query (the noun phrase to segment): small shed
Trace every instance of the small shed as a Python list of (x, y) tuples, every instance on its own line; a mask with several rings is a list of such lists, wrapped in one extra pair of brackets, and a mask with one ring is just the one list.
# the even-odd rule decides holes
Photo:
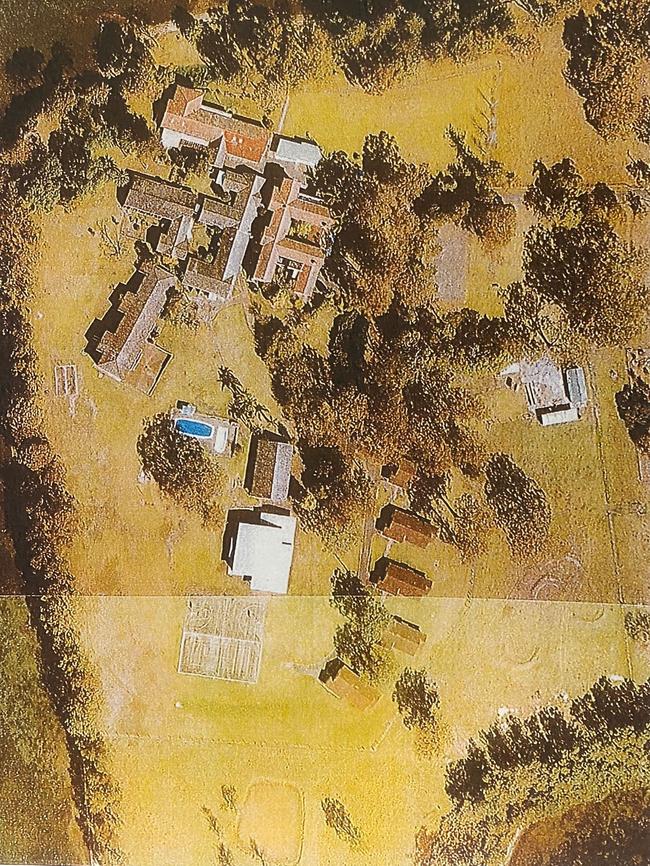
[(393, 615), (382, 636), (381, 641), (382, 646), (390, 650), (394, 649), (412, 656), (416, 654), (419, 649), (426, 640), (426, 634), (422, 632), (419, 626), (404, 619), (396, 615)]
[(409, 484), (415, 477), (417, 473), (417, 466), (413, 461), (406, 459), (387, 464), (382, 467), (381, 474), (384, 479), (389, 483), (403, 490), (407, 489)]
[(434, 528), (428, 521), (414, 513), (390, 504), (383, 511), (377, 523), (377, 527), (384, 536), (394, 541), (410, 543), (422, 548), (427, 547), (434, 535)]
[(586, 380), (583, 368), (578, 366), (573, 366), (565, 369), (564, 374), (567, 396), (570, 403), (579, 409), (584, 408), (587, 404), (588, 400)]
[(381, 591), (391, 595), (398, 596), (420, 597), (427, 595), (432, 586), (432, 582), (425, 573), (402, 563), (383, 557), (376, 564), (370, 579), (377, 587)]
[(369, 684), (363, 681), (359, 675), (339, 658), (334, 658), (328, 662), (319, 674), (319, 680), (328, 692), (338, 698), (346, 701), (359, 710), (368, 709), (376, 703), (380, 696), (379, 692)]

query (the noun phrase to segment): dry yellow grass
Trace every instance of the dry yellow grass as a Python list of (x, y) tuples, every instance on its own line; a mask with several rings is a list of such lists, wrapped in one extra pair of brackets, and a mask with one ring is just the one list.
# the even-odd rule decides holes
[[(205, 806), (216, 816), (226, 840), (243, 864), (251, 864), (238, 830), (238, 817), (222, 809), (221, 785), (235, 785), (241, 807), (250, 786), (264, 780), (294, 786), (304, 799), (303, 866), (365, 865), (406, 863), (418, 827), (424, 822), (434, 826), (448, 806), (443, 779), (444, 761), (459, 756), (467, 739), (492, 721), (504, 705), (524, 714), (565, 692), (572, 696), (584, 690), (601, 674), (631, 674), (639, 680), (650, 674), (650, 658), (625, 645), (621, 610), (615, 606), (558, 604), (452, 599), (390, 600), (389, 608), (421, 626), (428, 639), (418, 657), (397, 656), (398, 665), (424, 666), (441, 690), (441, 717), (450, 731), (442, 753), (431, 760), (416, 757), (412, 735), (403, 727), (390, 696), (392, 684), (387, 682), (378, 705), (363, 713), (329, 695), (313, 678), (329, 653), (336, 617), (325, 598), (273, 598), (269, 605), (260, 679), (255, 687), (180, 675), (175, 670), (186, 601), (180, 598), (150, 599), (87, 598), (80, 602), (80, 619), (100, 667), (108, 700), (107, 726), (124, 792), (125, 823), (120, 837), (130, 861), (146, 866), (162, 861), (199, 866), (211, 863), (213, 838), (202, 810)], [(319, 802), (328, 795), (340, 799), (361, 831), (364, 844), (352, 850), (325, 825)], [(273, 822), (259, 818), (258, 836), (276, 833)]]

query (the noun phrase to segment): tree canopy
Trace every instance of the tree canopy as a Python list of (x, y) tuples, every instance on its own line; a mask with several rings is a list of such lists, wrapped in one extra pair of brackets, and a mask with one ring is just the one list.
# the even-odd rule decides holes
[(531, 347), (542, 348), (554, 347), (565, 354), (575, 354), (590, 346), (600, 347), (624, 344), (639, 337), (650, 322), (650, 290), (645, 278), (648, 262), (648, 255), (619, 235), (619, 226), (623, 221), (625, 203), (604, 183), (587, 184), (571, 159), (567, 158), (549, 167), (539, 160), (535, 163), (533, 181), (525, 195), (526, 203), (540, 221), (525, 233), (523, 255), (523, 281), (511, 284), (504, 292), (506, 321), (510, 323), (512, 334)]
[(641, 380), (637, 380), (633, 383), (625, 385), (616, 395), (615, 399), (619, 416), (625, 425), (631, 440), (640, 451), (650, 455), (650, 386)]
[(166, 413), (160, 413), (147, 421), (136, 444), (143, 471), (155, 480), (163, 493), (188, 510), (197, 513), (206, 525), (211, 526), (222, 518), (226, 476), (215, 455), (210, 454), (196, 439), (184, 436), (177, 431)]
[(379, 315), (386, 312), (394, 301), (415, 307), (434, 297), (436, 290), (434, 257), (439, 250), (436, 242), (437, 231), (429, 217), (418, 213), (415, 206), (429, 179), (427, 168), (409, 163), (401, 156), (396, 140), (385, 132), (367, 136), (359, 163), (341, 151), (328, 155), (319, 166), (316, 178), (316, 188), (337, 218), (333, 244), (327, 262), (327, 271), (339, 288), (341, 304), (369, 315)]
[(566, 19), (564, 27), (564, 44), (569, 54), (565, 73), (568, 81), (582, 97), (586, 120), (605, 138), (610, 138), (634, 135), (646, 142), (650, 141), (650, 102), (644, 82), (644, 66), (650, 59), (650, 0), (600, 0), (591, 13), (581, 9)]
[(549, 532), (551, 516), (550, 508), (545, 494), (541, 487), (531, 478), (506, 454), (498, 453), (490, 456), (485, 469), (485, 497), (493, 511), (497, 524), (504, 532), (512, 552), (518, 556), (533, 556), (542, 549)]
[(329, 603), (343, 616), (344, 621), (337, 629), (334, 636), (334, 646), (337, 653), (352, 669), (372, 682), (377, 682), (385, 678), (391, 670), (392, 662), (391, 652), (383, 646), (381, 641), (384, 631), (390, 620), (390, 616), (386, 610), (380, 596), (372, 588), (362, 584), (357, 575), (348, 571), (338, 570), (332, 575), (332, 595)]

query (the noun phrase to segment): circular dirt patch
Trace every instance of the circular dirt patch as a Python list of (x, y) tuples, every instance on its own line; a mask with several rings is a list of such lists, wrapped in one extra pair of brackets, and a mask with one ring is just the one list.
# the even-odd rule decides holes
[(242, 846), (250, 850), (253, 845), (263, 854), (265, 861), (282, 866), (291, 866), (299, 861), (302, 849), (304, 822), (304, 806), (302, 794), (298, 788), (288, 783), (268, 780), (261, 780), (253, 784), (249, 789), (239, 815), (238, 833)]

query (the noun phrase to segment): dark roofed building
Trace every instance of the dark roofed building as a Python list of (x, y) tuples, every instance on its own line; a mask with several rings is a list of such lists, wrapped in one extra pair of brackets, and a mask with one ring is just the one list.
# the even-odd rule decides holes
[(426, 640), (426, 636), (416, 624), (407, 621), (396, 615), (393, 615), (382, 636), (381, 641), (382, 646), (390, 650), (394, 649), (409, 655), (415, 655)]
[(434, 535), (434, 530), (431, 524), (416, 514), (391, 504), (385, 508), (377, 523), (378, 530), (386, 537), (397, 542), (408, 542), (424, 549), (429, 544)]
[(123, 203), (123, 207), (163, 219), (173, 219), (184, 214), (189, 215), (193, 214), (197, 201), (197, 194), (191, 189), (159, 178), (132, 172), (130, 176), (130, 182)]
[(255, 497), (277, 503), (284, 502), (288, 496), (293, 454), (293, 446), (289, 443), (278, 438), (273, 438), (269, 434), (256, 437), (252, 440), (250, 449), (246, 480), (247, 489)]
[(381, 591), (391, 595), (417, 597), (427, 595), (432, 586), (432, 581), (422, 572), (404, 564), (387, 558), (383, 556), (376, 564), (370, 579), (377, 587)]
[[(209, 227), (225, 228), (239, 225), (243, 220), (248, 222), (247, 230), (254, 218), (261, 200), (259, 194), (265, 180), (262, 176), (246, 168), (240, 167), (236, 169), (226, 168), (220, 169), (215, 178), (215, 195), (202, 197), (197, 221)], [(248, 210), (251, 216), (246, 220)]]
[(417, 466), (413, 461), (406, 459), (402, 459), (396, 462), (387, 464), (382, 467), (381, 474), (386, 481), (401, 489), (406, 490), (409, 484), (415, 477), (417, 473)]
[(326, 664), (319, 674), (319, 680), (328, 692), (338, 698), (345, 700), (353, 706), (360, 710), (364, 710), (374, 705), (379, 699), (379, 692), (369, 684), (363, 681), (360, 676), (339, 658), (335, 658)]
[(185, 288), (198, 292), (211, 300), (227, 300), (231, 297), (233, 288), (233, 281), (223, 281), (223, 269), (218, 262), (210, 262), (194, 256), (187, 257), (186, 268), (182, 278), (182, 283)]
[(153, 266), (146, 272), (138, 271), (123, 292), (119, 293), (117, 301), (107, 315), (103, 331), (95, 346), (90, 352), (97, 366), (102, 372), (118, 381), (126, 381), (146, 393), (150, 393), (171, 355), (149, 339), (157, 326), (170, 288), (176, 283), (173, 274), (159, 266)]
[(145, 214), (160, 221), (160, 232), (156, 245), (156, 251), (164, 255), (177, 258), (183, 258), (188, 254), (190, 237), (194, 221), (194, 213), (197, 203), (197, 194), (191, 189), (154, 177), (134, 173), (130, 173), (131, 180), (123, 200), (123, 205), (125, 209)]

